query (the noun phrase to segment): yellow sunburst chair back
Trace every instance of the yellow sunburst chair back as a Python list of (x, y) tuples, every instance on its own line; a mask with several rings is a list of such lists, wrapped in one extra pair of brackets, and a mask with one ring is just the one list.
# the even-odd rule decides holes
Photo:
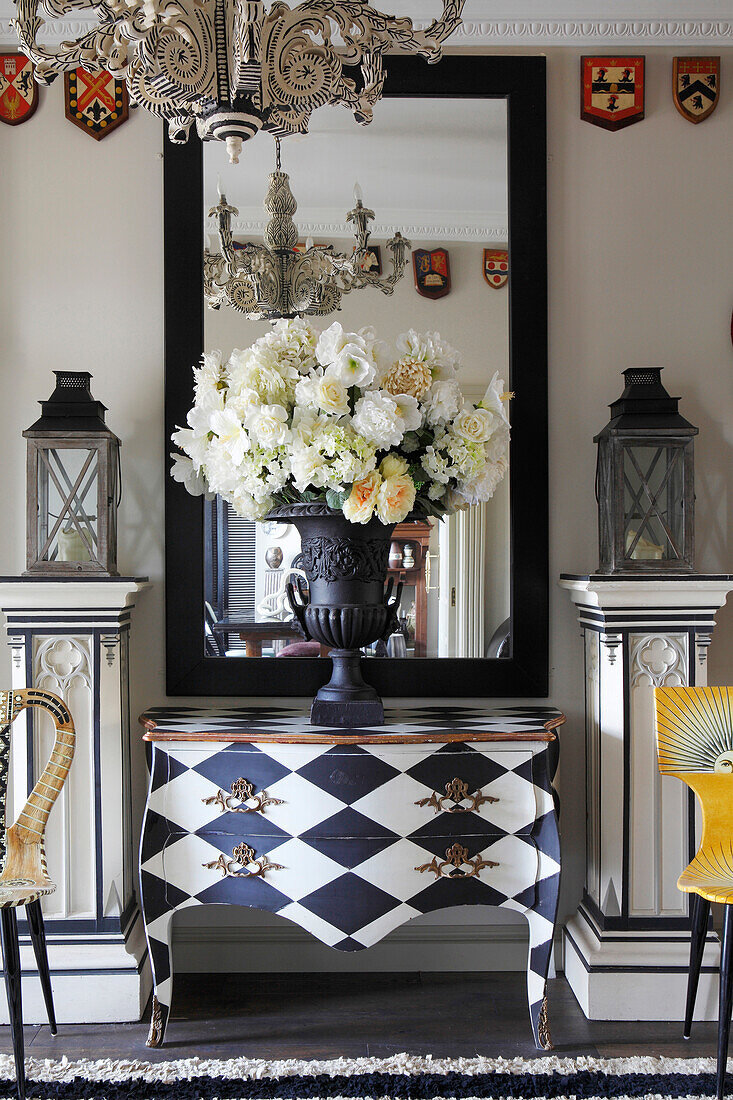
[(668, 687), (655, 689), (656, 726), (659, 770), (663, 774), (675, 775), (694, 791), (701, 804), (703, 828), (697, 855), (678, 879), (679, 889), (697, 893), (708, 900), (725, 903), (733, 902), (733, 687)]

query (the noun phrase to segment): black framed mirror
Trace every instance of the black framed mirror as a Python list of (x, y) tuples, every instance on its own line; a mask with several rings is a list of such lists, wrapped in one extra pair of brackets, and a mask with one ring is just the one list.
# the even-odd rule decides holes
[[(479, 572), (488, 575), (492, 558), (506, 558), (505, 576), (494, 596), (477, 644), (462, 651), (498, 656), (452, 656), (457, 648), (437, 640), (456, 605), (456, 584), (441, 571), (442, 593), (435, 603), (433, 634), (415, 628), (418, 587), (413, 588), (412, 661), (374, 655), (368, 662), (368, 677), (382, 696), (543, 697), (548, 691), (548, 545), (545, 59), (539, 57), (449, 56), (433, 67), (415, 58), (389, 57), (385, 102), (376, 108), (374, 128), (383, 107), (385, 140), (395, 142), (394, 123), (403, 107), (411, 135), (450, 133), (454, 149), (414, 158), (424, 179), (443, 161), (471, 182), (471, 195), (454, 190), (451, 200), (474, 247), (497, 245), (496, 235), (482, 240), (487, 218), (470, 219), (473, 196), (483, 183), (490, 190), (489, 168), (460, 168), (457, 154), (474, 139), (468, 125), (492, 133), (502, 126), (510, 277), (507, 290), (481, 286), (487, 305), (477, 309), (455, 296), (451, 309), (422, 328), (440, 327), (449, 315), (455, 332), (442, 334), (458, 344), (471, 318), (488, 312), (504, 294), (506, 362), (501, 369), (514, 396), (511, 403), (512, 435), (504, 510), (498, 502), (485, 523), (489, 533), (499, 530), (503, 538)], [(222, 565), (223, 540), (240, 537), (221, 506), (192, 496), (166, 475), (166, 546), (167, 690), (170, 695), (310, 696), (329, 678), (328, 658), (290, 656), (290, 660), (271, 660), (246, 642), (246, 633), (234, 631), (234, 647), (205, 641), (213, 636), (207, 616), (232, 615)], [(205, 220), (216, 164), (194, 136), (183, 146), (164, 141), (166, 440), (185, 419), (194, 394), (191, 368), (212, 343), (212, 329), (205, 319), (202, 279)], [(266, 181), (254, 157), (248, 170), (246, 145), (239, 166), (227, 171), (227, 182), (259, 200)], [(442, 571), (447, 526), (404, 538), (429, 565), (432, 544)], [(308, 173), (304, 168), (292, 184), (300, 186), (298, 215), (308, 222)], [(239, 347), (244, 347), (261, 334), (247, 318), (237, 316)], [(370, 288), (347, 306), (370, 324)], [(353, 158), (346, 157), (345, 200), (350, 197)], [(425, 217), (411, 210), (422, 245)], [(310, 136), (294, 152), (295, 160), (306, 155)], [(478, 348), (491, 343), (480, 330), (474, 338)], [(415, 327), (412, 303), (402, 328)], [(276, 639), (265, 652), (275, 657), (281, 652)], [(379, 172), (368, 178), (368, 182), (379, 192)], [(437, 241), (445, 218), (435, 215)], [(471, 278), (484, 278), (472, 259)], [(470, 603), (461, 610), (464, 620), (473, 617)], [(323, 329), (340, 315), (318, 319)], [(362, 133), (348, 117), (358, 142)], [(484, 368), (491, 375), (488, 346)], [(402, 282), (413, 283), (409, 268)]]

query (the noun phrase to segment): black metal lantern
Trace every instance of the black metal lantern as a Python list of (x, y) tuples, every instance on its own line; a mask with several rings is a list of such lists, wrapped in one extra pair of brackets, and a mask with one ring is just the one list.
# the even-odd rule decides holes
[(56, 387), (49, 400), (40, 402), (43, 414), (23, 435), (27, 440), (27, 574), (117, 576), (117, 511), (121, 491), (120, 468), (120, 441), (105, 424), (105, 406), (91, 396), (89, 373), (56, 371)]
[(661, 367), (635, 367), (624, 370), (625, 388), (620, 398), (611, 405), (611, 420), (594, 439), (598, 446), (596, 477), (596, 495), (599, 512), (600, 573), (629, 575), (661, 572), (686, 573), (694, 571), (694, 438), (699, 431), (678, 413), (678, 398), (670, 397), (661, 382)]

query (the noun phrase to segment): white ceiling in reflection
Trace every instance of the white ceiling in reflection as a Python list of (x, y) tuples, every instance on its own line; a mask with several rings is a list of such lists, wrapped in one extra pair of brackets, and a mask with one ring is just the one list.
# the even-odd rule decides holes
[[(365, 205), (375, 211), (374, 238), (391, 236), (396, 227), (415, 239), (470, 240), (507, 240), (506, 104), (504, 100), (438, 99), (385, 99), (377, 106), (373, 122), (365, 128), (357, 125), (348, 111), (326, 107), (313, 114), (310, 134), (282, 141), (282, 169), (288, 173), (299, 210), (294, 217), (303, 235), (352, 236), (344, 217), (354, 204), (353, 191), (356, 180), (362, 188)], [(238, 165), (229, 164), (223, 143), (213, 142), (204, 145), (204, 200), (207, 212), (217, 201), (217, 178), (221, 180), (228, 202), (240, 210), (235, 222), (235, 234), (261, 232), (264, 221), (262, 206), (268, 175), (274, 168), (274, 143), (270, 135), (260, 134), (245, 145)], [(206, 231), (214, 231), (211, 220)]]

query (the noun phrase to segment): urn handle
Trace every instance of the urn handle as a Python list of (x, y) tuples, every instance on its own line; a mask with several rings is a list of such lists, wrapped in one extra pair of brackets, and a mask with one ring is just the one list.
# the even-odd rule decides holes
[(288, 602), (306, 642), (313, 639), (306, 625), (304, 612), (309, 602), (309, 595), (307, 587), (301, 575), (295, 575), (295, 581), (289, 580), (286, 584), (286, 591)]

